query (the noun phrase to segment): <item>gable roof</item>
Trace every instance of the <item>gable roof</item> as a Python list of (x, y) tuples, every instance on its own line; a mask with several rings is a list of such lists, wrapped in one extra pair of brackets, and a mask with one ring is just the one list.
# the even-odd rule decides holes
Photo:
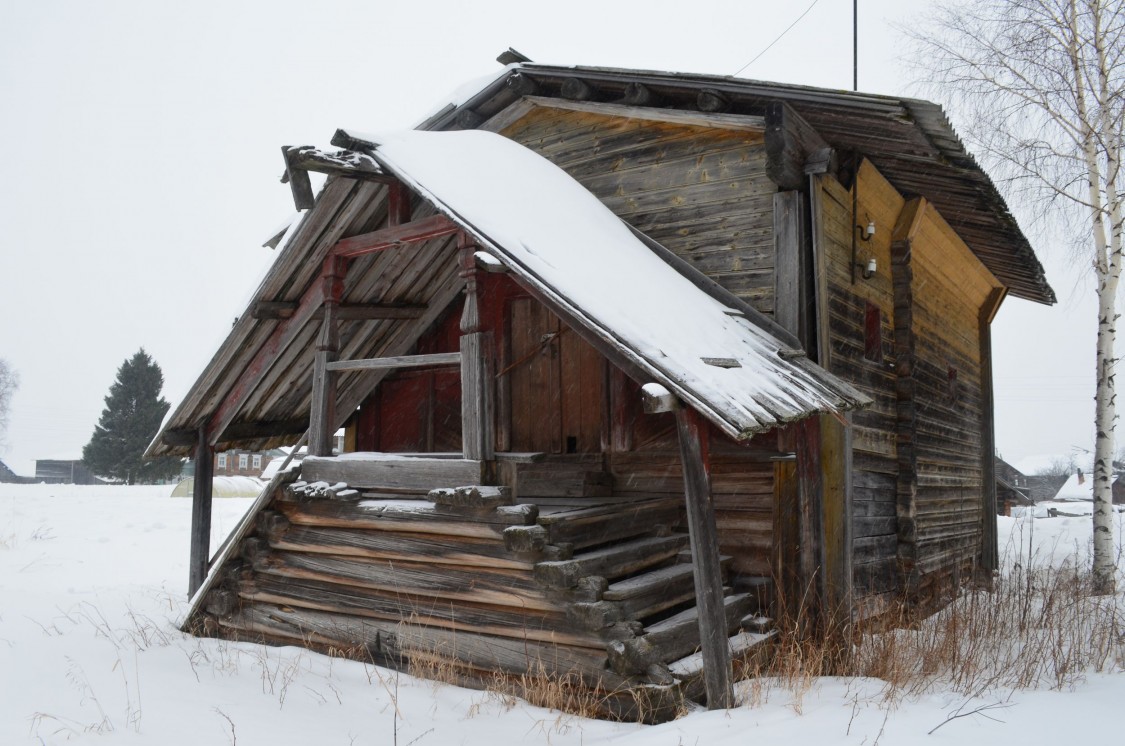
[[(429, 207), (415, 212), (416, 220), (439, 208), (471, 235), (604, 354), (651, 381), (661, 383), (733, 437), (740, 438), (814, 413), (842, 411), (866, 403), (868, 398), (811, 363), (800, 351), (767, 330), (772, 324), (736, 299), (707, 293), (652, 252), (651, 241), (632, 230), (565, 172), (517, 143), (489, 132), (407, 132), (384, 138), (373, 153), (380, 166), (425, 197)], [(321, 324), (308, 317), (297, 322), (260, 313), (266, 307), (291, 306), (316, 286), (320, 265), (338, 239), (370, 231), (387, 214), (387, 187), (334, 177), (288, 238), (276, 263), (211, 363), (149, 447), (148, 455), (190, 452), (193, 428), (215, 423), (226, 399), (241, 393), (240, 412), (223, 429), (216, 447), (264, 448), (303, 432), (307, 425), (311, 369), (308, 355)], [(347, 274), (344, 302), (414, 312), (380, 319), (341, 320), (341, 359), (402, 355), (456, 298), (462, 286), (452, 239), (443, 237), (359, 258)], [(381, 376), (370, 373), (340, 376), (338, 412), (349, 413), (375, 388)], [(282, 327), (285, 344), (270, 339)]]
[(866, 157), (905, 197), (922, 196), (932, 203), (985, 266), (1007, 287), (1013, 296), (1051, 305), (1057, 300), (1043, 268), (995, 185), (967, 150), (939, 105), (924, 100), (758, 81), (732, 77), (595, 67), (543, 65), (528, 62), (509, 65), (505, 73), (455, 104), (448, 105), (418, 127), (432, 130), (471, 126), (497, 116), (525, 96), (571, 99), (579, 96), (586, 102), (622, 103), (652, 109), (700, 111), (700, 105), (715, 111), (699, 115), (730, 119), (739, 115), (766, 117), (772, 102), (783, 102), (798, 113), (827, 144), (841, 153), (854, 152)]
[(725, 305), (707, 294), (653, 253), (616, 215), (563, 170), (518, 143), (490, 132), (470, 130), (459, 132), (404, 132), (378, 139), (373, 154), (379, 163), (462, 226), (521, 280), (544, 294), (547, 300), (601, 342), (604, 352), (616, 347), (635, 366), (691, 404), (732, 437), (741, 438), (811, 414), (850, 409), (868, 399), (818, 367), (790, 362), (802, 355), (757, 326), (738, 309)]

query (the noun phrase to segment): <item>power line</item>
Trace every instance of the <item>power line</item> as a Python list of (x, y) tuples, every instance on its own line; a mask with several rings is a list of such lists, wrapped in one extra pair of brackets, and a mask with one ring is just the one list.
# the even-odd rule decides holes
[(779, 35), (764, 49), (749, 62), (732, 75), (737, 76), (749, 67), (785, 36), (790, 30), (806, 16), (820, 0), (813, 0), (809, 7), (788, 27)]

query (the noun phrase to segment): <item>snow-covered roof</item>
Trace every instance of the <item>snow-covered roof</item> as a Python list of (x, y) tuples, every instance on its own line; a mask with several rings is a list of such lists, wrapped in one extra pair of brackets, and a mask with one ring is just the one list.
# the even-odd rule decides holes
[(732, 436), (740, 438), (818, 412), (842, 411), (866, 403), (865, 397), (821, 369), (746, 318), (745, 314), (704, 292), (652, 252), (616, 215), (562, 169), (516, 142), (483, 130), (446, 132), (407, 131), (374, 137), (375, 157), (384, 168), (412, 187), (465, 229), (514, 273), (596, 338), (629, 358), (629, 362), (675, 393)]
[[(1077, 474), (1072, 474), (1055, 495), (1053, 501), (1093, 501), (1093, 487), (1094, 481), (1091, 474), (1085, 473), (1081, 477)], [(1117, 482), (1116, 474), (1112, 481)]]

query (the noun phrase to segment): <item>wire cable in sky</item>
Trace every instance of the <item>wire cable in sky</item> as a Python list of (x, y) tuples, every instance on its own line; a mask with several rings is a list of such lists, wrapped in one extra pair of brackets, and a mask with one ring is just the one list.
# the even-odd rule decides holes
[(780, 34), (764, 49), (749, 62), (732, 75), (737, 76), (753, 64), (758, 59), (762, 56), (787, 34), (790, 30), (806, 16), (820, 0), (813, 0), (809, 7), (788, 27)]

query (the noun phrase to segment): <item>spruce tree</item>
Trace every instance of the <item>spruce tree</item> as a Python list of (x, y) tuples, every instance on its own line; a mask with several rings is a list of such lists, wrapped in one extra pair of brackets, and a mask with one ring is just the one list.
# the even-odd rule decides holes
[(83, 449), (83, 461), (95, 474), (124, 481), (128, 484), (147, 483), (174, 476), (180, 466), (180, 460), (174, 457), (144, 461), (142, 455), (157, 432), (170, 404), (160, 396), (164, 378), (159, 366), (142, 348), (118, 368), (116, 381), (111, 386), (98, 424), (89, 442)]

